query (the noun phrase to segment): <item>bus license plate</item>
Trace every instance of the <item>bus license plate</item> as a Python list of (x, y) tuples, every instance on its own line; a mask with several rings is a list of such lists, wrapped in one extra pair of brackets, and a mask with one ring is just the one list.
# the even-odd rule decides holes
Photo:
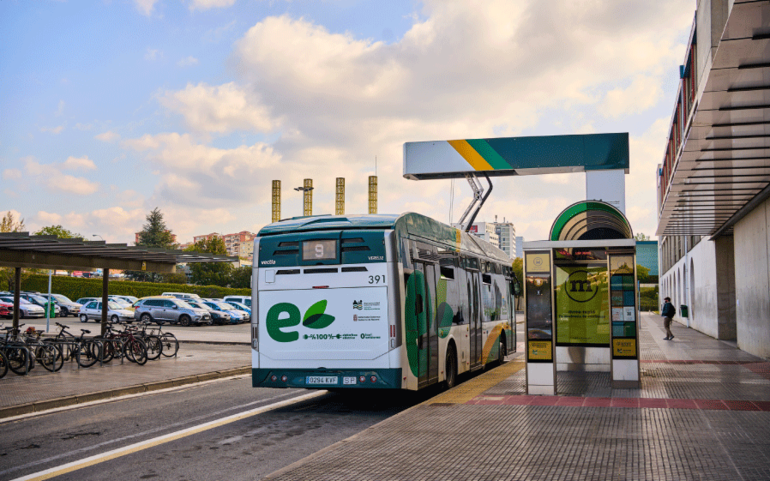
[(306, 376), (306, 384), (311, 385), (336, 385), (338, 382), (338, 378), (335, 376)]

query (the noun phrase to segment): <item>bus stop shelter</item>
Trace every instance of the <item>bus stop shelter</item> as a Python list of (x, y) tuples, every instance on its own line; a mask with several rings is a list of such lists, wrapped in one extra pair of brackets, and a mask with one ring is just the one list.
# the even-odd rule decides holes
[(82, 239), (66, 239), (51, 235), (30, 235), (25, 232), (0, 233), (0, 267), (10, 267), (15, 269), (13, 323), (14, 329), (18, 329), (21, 286), (21, 268), (79, 270), (103, 269), (103, 279), (101, 325), (101, 334), (105, 333), (107, 320), (110, 270), (127, 270), (172, 273), (176, 272), (176, 265), (182, 263), (219, 262), (234, 262), (239, 258), (204, 253), (122, 244), (109, 244), (104, 241), (86, 241)]

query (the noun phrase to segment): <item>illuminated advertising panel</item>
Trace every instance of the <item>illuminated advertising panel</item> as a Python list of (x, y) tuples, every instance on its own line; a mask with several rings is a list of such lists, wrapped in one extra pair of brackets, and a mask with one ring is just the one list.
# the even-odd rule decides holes
[(606, 266), (557, 266), (555, 268), (555, 287), (556, 337), (557, 345), (596, 345), (607, 346), (610, 342), (610, 325), (609, 290), (607, 271)]

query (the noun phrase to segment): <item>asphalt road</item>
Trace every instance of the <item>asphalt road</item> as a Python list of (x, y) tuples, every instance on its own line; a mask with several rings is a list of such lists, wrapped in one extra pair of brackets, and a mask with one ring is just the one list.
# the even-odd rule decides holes
[[(436, 394), (437, 390), (416, 394), (407, 392), (331, 393), (251, 416), (70, 472), (55, 478), (77, 480), (144, 479), (205, 480), (209, 479), (256, 480), (362, 430)], [(0, 423), (0, 480), (13, 479), (53, 468), (237, 414), (318, 391), (254, 389), (249, 375), (176, 390), (63, 411), (12, 422)]]

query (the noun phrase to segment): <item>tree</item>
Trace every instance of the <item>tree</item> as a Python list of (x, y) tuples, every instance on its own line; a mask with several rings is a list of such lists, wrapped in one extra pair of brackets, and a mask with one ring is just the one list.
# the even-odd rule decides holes
[[(205, 262), (201, 263), (190, 263), (189, 266), (192, 276), (192, 283), (199, 285), (213, 285), (225, 287), (229, 285), (231, 281), (232, 264), (228, 262)], [(216, 255), (228, 255), (224, 241), (219, 237), (214, 236), (208, 239), (204, 239), (197, 242), (186, 249), (186, 251), (215, 254)]]
[[(172, 249), (176, 247), (173, 235), (163, 219), (163, 215), (157, 206), (146, 217), (147, 223), (143, 226), (143, 230), (139, 234), (139, 238), (136, 244), (138, 246), (155, 247), (159, 248)], [(157, 273), (142, 271), (125, 271), (125, 276), (135, 281), (152, 282), (162, 282), (162, 275)]]
[(640, 241), (649, 241), (650, 239), (651, 238), (643, 233), (639, 232), (634, 237), (635, 240)]
[(164, 283), (177, 284), (187, 284), (188, 279), (185, 273), (181, 272), (177, 272), (175, 273), (167, 273), (161, 274), (162, 280), (160, 281)]
[(83, 234), (75, 233), (64, 228), (60, 225), (53, 225), (42, 228), (33, 234), (36, 235), (55, 235), (61, 238), (69, 239), (74, 238), (84, 238)]
[(637, 279), (639, 283), (648, 283), (649, 281), (650, 276), (649, 275), (650, 269), (644, 266), (637, 264)]
[[(9, 211), (0, 219), (0, 232), (4, 233), (19, 232), (23, 232), (25, 228), (24, 219), (15, 220), (13, 212)], [(0, 279), (6, 282), (9, 291), (13, 291), (14, 287), (15, 269), (11, 267), (0, 268)], [(22, 281), (30, 274), (23, 269), (22, 269)]]
[(235, 288), (251, 288), (252, 266), (241, 266), (232, 270), (231, 277), (230, 287)]

